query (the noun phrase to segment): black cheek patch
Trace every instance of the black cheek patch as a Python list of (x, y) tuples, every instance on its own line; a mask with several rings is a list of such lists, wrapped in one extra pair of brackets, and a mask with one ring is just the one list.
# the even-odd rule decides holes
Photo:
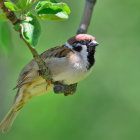
[(82, 50), (82, 46), (76, 46), (72, 48), (74, 49), (74, 50), (78, 52), (80, 52)]
[(95, 61), (94, 57), (95, 53), (95, 47), (88, 47), (87, 52), (88, 50), (88, 56), (87, 57), (89, 64), (87, 68), (88, 69), (89, 69), (94, 65)]

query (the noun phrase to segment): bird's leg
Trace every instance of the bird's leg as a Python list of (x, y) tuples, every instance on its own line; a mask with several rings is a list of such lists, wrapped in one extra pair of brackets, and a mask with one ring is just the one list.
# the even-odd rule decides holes
[(66, 85), (65, 91), (64, 89), (64, 95), (66, 96), (71, 95), (75, 93), (77, 88), (77, 83), (69, 85)]
[(76, 92), (77, 84), (77, 83), (69, 85), (65, 85), (59, 82), (55, 82), (54, 85), (54, 93), (58, 94), (63, 93), (64, 93), (65, 96), (67, 96), (75, 93)]

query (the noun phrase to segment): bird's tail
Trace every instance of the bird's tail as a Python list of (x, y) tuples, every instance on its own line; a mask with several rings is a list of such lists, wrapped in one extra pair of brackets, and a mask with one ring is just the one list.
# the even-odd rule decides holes
[(15, 111), (15, 106), (13, 105), (5, 117), (0, 124), (0, 131), (5, 132), (7, 132), (11, 127), (15, 119), (19, 112), (19, 109), (18, 112), (16, 109)]

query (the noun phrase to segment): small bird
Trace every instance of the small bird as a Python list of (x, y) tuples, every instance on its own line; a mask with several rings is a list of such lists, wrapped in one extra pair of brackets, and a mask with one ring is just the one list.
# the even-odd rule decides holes
[[(98, 44), (93, 36), (86, 34), (79, 34), (75, 36), (67, 40), (67, 41), (64, 45), (55, 47), (48, 50), (44, 52), (40, 55), (43, 60), (48, 67), (52, 75), (52, 78), (54, 82), (59, 82), (63, 84), (68, 85), (74, 84), (80, 81), (86, 77), (91, 73), (95, 60), (94, 56), (95, 54), (95, 49)], [(14, 103), (10, 110), (0, 124), (0, 129), (3, 133), (4, 132), (8, 131), (20, 110), (29, 100), (36, 96), (39, 96), (47, 93), (51, 91), (53, 91), (54, 85), (55, 84), (48, 84), (41, 76), (40, 77), (38, 64), (33, 59), (32, 61), (31, 61), (24, 67), (19, 76), (18, 83), (16, 87), (18, 89), (17, 93), (15, 97)]]

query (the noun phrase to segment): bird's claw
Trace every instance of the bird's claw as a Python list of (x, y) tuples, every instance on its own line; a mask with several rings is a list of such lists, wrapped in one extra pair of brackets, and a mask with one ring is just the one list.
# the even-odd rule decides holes
[(76, 92), (77, 84), (77, 83), (69, 85), (65, 85), (60, 83), (61, 82), (55, 82), (54, 85), (54, 93), (58, 94), (63, 93), (64, 93), (65, 96), (71, 95), (75, 93)]

